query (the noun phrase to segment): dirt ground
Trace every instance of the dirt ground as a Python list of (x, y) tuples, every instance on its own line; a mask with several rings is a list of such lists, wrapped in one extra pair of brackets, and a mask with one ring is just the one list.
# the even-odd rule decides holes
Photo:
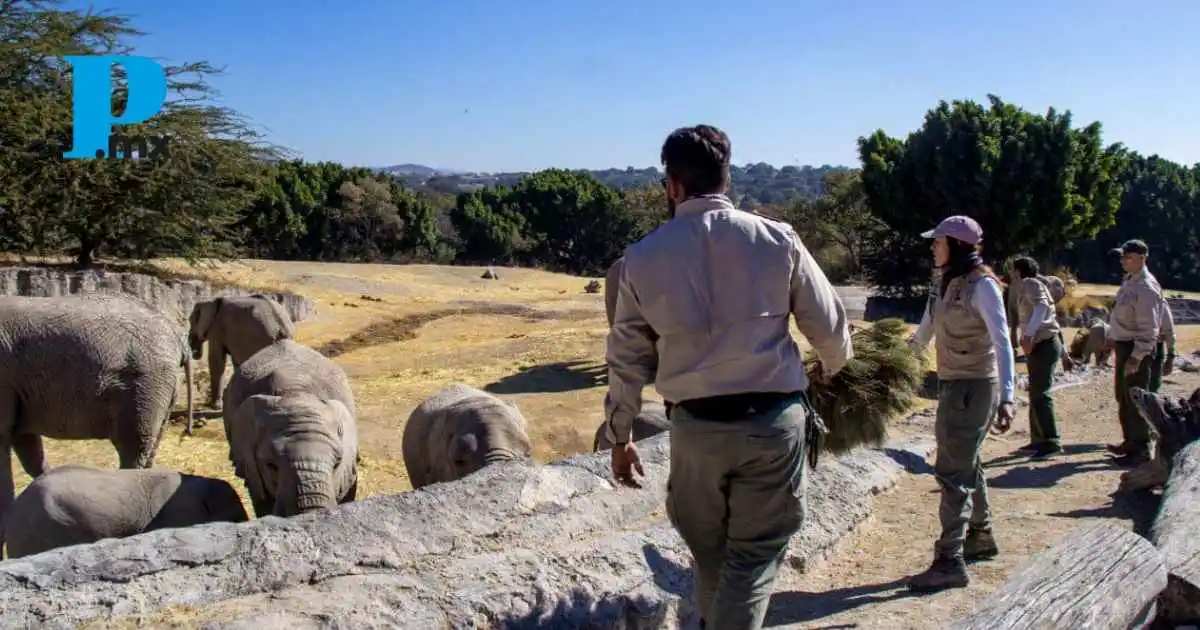
[[(1061, 538), (1090, 523), (1103, 519), (1143, 533), (1158, 504), (1153, 493), (1116, 493), (1122, 469), (1111, 464), (1103, 445), (1121, 440), (1109, 371), (1098, 374), (1088, 384), (1055, 392), (1065, 453), (1040, 462), (1014, 452), (1028, 441), (1027, 407), (1019, 412), (1012, 432), (988, 439), (984, 449), (995, 533), (1002, 554), (990, 561), (970, 565), (971, 586), (929, 595), (910, 596), (903, 587), (904, 578), (927, 567), (932, 558), (932, 546), (939, 529), (937, 515), (939, 491), (931, 469), (904, 475), (895, 488), (876, 497), (872, 517), (844, 542), (830, 559), (805, 575), (781, 575), (766, 626), (810, 630), (852, 628), (897, 630), (935, 628), (966, 614), (1032, 556), (1056, 544)], [(1200, 375), (1176, 373), (1166, 379), (1163, 392), (1186, 396), (1200, 386)]]
[[(605, 324), (602, 295), (583, 291), (588, 279), (521, 269), (501, 269), (499, 280), (481, 280), (482, 267), (403, 266), (241, 261), (202, 269), (206, 277), (256, 288), (293, 291), (315, 300), (317, 316), (298, 325), (298, 340), (324, 352), (349, 373), (358, 404), (358, 427), (363, 458), (360, 468), (360, 497), (406, 490), (410, 487), (400, 454), (402, 429), (410, 412), (426, 396), (459, 380), (516, 401), (527, 418), (537, 460), (546, 461), (588, 450), (602, 415)], [(783, 576), (768, 623), (772, 626), (796, 628), (926, 628), (964, 613), (1030, 556), (1090, 519), (1109, 519), (1129, 525), (1133, 510), (1111, 497), (1121, 472), (1107, 465), (1103, 444), (1117, 439), (1119, 432), (1106, 374), (1096, 383), (1059, 391), (1058, 404), (1067, 454), (1037, 464), (1010, 454), (1028, 439), (1023, 411), (1013, 433), (986, 443), (996, 528), (1003, 554), (994, 561), (973, 566), (971, 588), (918, 598), (905, 597), (898, 580), (927, 566), (936, 532), (937, 486), (930, 473), (910, 475), (876, 499), (875, 517), (845, 542), (839, 552), (807, 574)], [(156, 466), (229, 479), (240, 492), (243, 488), (230, 469), (219, 414), (198, 406), (206, 399), (208, 373), (198, 361), (196, 404), (211, 420), (189, 439), (178, 424), (170, 426), (160, 447)], [(115, 468), (116, 454), (106, 441), (46, 441), (49, 464), (81, 463)], [(1182, 394), (1200, 386), (1200, 376), (1175, 374), (1165, 388)], [(1180, 327), (1180, 351), (1200, 348), (1200, 325)], [(18, 491), (30, 481), (14, 462)], [(178, 261), (160, 265), (194, 273)]]

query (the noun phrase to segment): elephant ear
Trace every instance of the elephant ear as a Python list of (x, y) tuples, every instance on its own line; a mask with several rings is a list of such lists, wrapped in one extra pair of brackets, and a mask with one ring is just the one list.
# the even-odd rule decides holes
[(192, 334), (202, 341), (207, 339), (209, 331), (215, 321), (217, 314), (223, 305), (223, 298), (218, 297), (211, 300), (200, 302), (194, 306), (191, 319)]
[(263, 395), (256, 395), (244, 400), (234, 413), (229, 437), (231, 448), (231, 454), (237, 476), (243, 479), (252, 498), (258, 500), (262, 500), (270, 495), (259, 472), (258, 449), (262, 441), (271, 439), (271, 424), (266, 407), (279, 400), (277, 396)]

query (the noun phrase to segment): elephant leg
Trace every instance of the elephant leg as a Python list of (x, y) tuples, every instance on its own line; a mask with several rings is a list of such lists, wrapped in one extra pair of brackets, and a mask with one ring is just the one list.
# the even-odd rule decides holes
[(45, 472), (46, 463), (42, 437), (36, 434), (17, 434), (13, 436), (12, 446), (26, 474), (35, 479)]
[(15, 498), (15, 488), (12, 471), (11, 449), (14, 435), (18, 424), (18, 407), (16, 395), (12, 389), (0, 388), (0, 524)]
[(153, 467), (158, 446), (163, 437), (175, 392), (176, 383), (171, 379), (140, 378), (132, 383), (129, 396), (120, 407), (117, 416), (111, 419), (111, 426), (115, 427), (111, 439), (117, 451), (122, 469), (138, 468), (143, 469)]
[(210, 382), (209, 407), (213, 409), (219, 409), (221, 405), (223, 379), (226, 360), (226, 347), (210, 338), (208, 345), (208, 362), (210, 374)]

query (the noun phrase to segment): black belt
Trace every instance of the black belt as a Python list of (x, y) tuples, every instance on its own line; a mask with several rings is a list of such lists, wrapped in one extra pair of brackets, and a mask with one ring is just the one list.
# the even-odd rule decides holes
[(748, 416), (766, 412), (790, 400), (799, 398), (804, 393), (800, 390), (786, 392), (748, 392), (685, 400), (677, 403), (666, 403), (668, 414), (672, 406), (678, 406), (694, 417), (710, 421), (736, 421)]

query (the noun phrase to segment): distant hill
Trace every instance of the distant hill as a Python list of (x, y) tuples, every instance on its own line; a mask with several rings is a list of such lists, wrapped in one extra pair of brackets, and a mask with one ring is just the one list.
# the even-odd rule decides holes
[(463, 172), (454, 169), (436, 168), (418, 164), (403, 164), (383, 167), (376, 167), (374, 170), (396, 176), (405, 177), (409, 176), (428, 177), (440, 174), (457, 174)]
[[(830, 172), (849, 170), (850, 167), (825, 165), (819, 167), (807, 166), (787, 166), (780, 168), (764, 163), (732, 167), (732, 194), (739, 205), (751, 206), (786, 204), (794, 200), (816, 197), (823, 193), (823, 177)], [(418, 165), (407, 164), (379, 169), (399, 178), (411, 187), (428, 189), (445, 194), (455, 195), (461, 192), (494, 185), (514, 186), (527, 172), (497, 173), (455, 173)], [(639, 169), (628, 167), (586, 171), (608, 185), (618, 189), (624, 189), (647, 185), (657, 185), (665, 173), (654, 167)]]

